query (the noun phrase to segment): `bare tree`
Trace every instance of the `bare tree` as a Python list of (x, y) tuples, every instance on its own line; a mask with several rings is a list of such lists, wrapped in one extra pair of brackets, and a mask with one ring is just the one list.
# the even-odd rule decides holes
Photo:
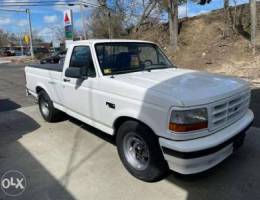
[(102, 8), (97, 8), (93, 13), (93, 15), (90, 20), (91, 21), (89, 25), (91, 31), (90, 35), (95, 38), (113, 38), (115, 37), (120, 38), (123, 34), (124, 36), (125, 28), (123, 24), (123, 16), (118, 13), (114, 11), (109, 11), (109, 17), (107, 11)]
[(150, 15), (152, 11), (153, 11), (156, 6), (158, 2), (157, 0), (150, 0), (145, 6), (143, 10), (142, 14), (137, 23), (134, 30), (136, 32), (144, 22)]
[(112, 20), (111, 15), (111, 10), (108, 8), (106, 0), (98, 0), (99, 4), (101, 5), (99, 9), (99, 12), (103, 18), (103, 21), (104, 19), (106, 24), (107, 24), (108, 38), (113, 38), (114, 36), (113, 30), (111, 25), (112, 23), (111, 18)]
[[(237, 4), (237, 0), (233, 0), (234, 6), (234, 13), (232, 19), (232, 28), (233, 32), (237, 32), (238, 21), (237, 17), (238, 19)], [(240, 9), (240, 13), (241, 15), (241, 10), (243, 9)]]
[(250, 0), (250, 5), (251, 21), (251, 43), (253, 50), (253, 54), (255, 54), (256, 40), (256, 28), (257, 24), (256, 11), (256, 0)]
[(169, 26), (169, 30), (170, 46), (172, 50), (176, 50), (178, 46), (178, 0), (168, 0), (168, 14)]
[(8, 33), (7, 33), (4, 31), (0, 29), (0, 47), (6, 46), (8, 43)]
[(224, 35), (223, 33), (224, 37), (225, 37), (229, 35), (229, 0), (224, 0)]

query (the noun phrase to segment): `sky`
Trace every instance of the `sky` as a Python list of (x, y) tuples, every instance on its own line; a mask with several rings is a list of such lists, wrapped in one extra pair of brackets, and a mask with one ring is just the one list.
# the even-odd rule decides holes
[[(81, 30), (82, 28), (81, 20), (80, 15), (80, 10), (78, 5), (72, 6), (62, 6), (55, 4), (43, 7), (5, 7), (1, 6), (9, 2), (23, 2), (27, 1), (32, 2), (39, 2), (39, 0), (0, 0), (0, 25), (0, 29), (18, 34), (28, 31), (28, 22), (27, 17), (25, 13), (10, 12), (2, 11), (1, 9), (13, 9), (24, 10), (25, 8), (29, 8), (31, 11), (32, 26), (33, 30), (37, 32), (45, 41), (50, 42), (55, 40), (55, 35), (52, 30), (58, 25), (63, 27), (63, 11), (71, 8), (73, 12), (74, 30)], [(179, 17), (185, 17), (187, 12), (189, 17), (198, 15), (209, 12), (213, 10), (219, 9), (223, 7), (223, 0), (212, 0), (212, 2), (203, 6), (193, 3), (189, 0), (187, 5), (185, 4), (179, 6)], [(84, 14), (87, 20), (89, 18), (94, 8), (93, 7), (84, 8)], [(249, 0), (230, 0), (230, 5), (233, 5), (235, 1), (239, 4), (248, 3)], [(86, 2), (97, 4), (97, 0), (83, 0)], [(60, 2), (70, 1), (72, 0), (60, 0)], [(163, 15), (163, 18), (167, 19), (167, 15)], [(49, 0), (43, 0), (44, 2)]]

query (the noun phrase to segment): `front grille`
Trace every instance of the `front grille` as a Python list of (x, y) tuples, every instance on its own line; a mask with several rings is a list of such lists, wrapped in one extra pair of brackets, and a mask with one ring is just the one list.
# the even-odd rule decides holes
[(247, 92), (240, 93), (240, 94), (213, 104), (209, 106), (209, 127), (210, 131), (216, 130), (226, 126), (236, 121), (245, 115), (249, 107), (250, 99), (250, 91), (245, 91)]

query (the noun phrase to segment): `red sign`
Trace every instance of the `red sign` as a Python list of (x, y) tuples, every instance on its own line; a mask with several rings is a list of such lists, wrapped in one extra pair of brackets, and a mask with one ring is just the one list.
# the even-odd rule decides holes
[(72, 25), (73, 24), (72, 20), (73, 22), (72, 12), (69, 8), (68, 10), (64, 11), (64, 22), (65, 26)]
[(69, 23), (70, 21), (70, 20), (67, 13), (65, 13), (64, 21), (65, 23)]

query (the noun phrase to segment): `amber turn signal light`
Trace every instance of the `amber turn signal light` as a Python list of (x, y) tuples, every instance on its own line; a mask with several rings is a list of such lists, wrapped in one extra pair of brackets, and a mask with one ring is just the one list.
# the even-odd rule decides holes
[(204, 129), (208, 127), (208, 123), (207, 121), (203, 121), (205, 122), (201, 122), (192, 124), (179, 124), (173, 123), (169, 123), (169, 129), (175, 132), (184, 132), (193, 131), (201, 129)]

